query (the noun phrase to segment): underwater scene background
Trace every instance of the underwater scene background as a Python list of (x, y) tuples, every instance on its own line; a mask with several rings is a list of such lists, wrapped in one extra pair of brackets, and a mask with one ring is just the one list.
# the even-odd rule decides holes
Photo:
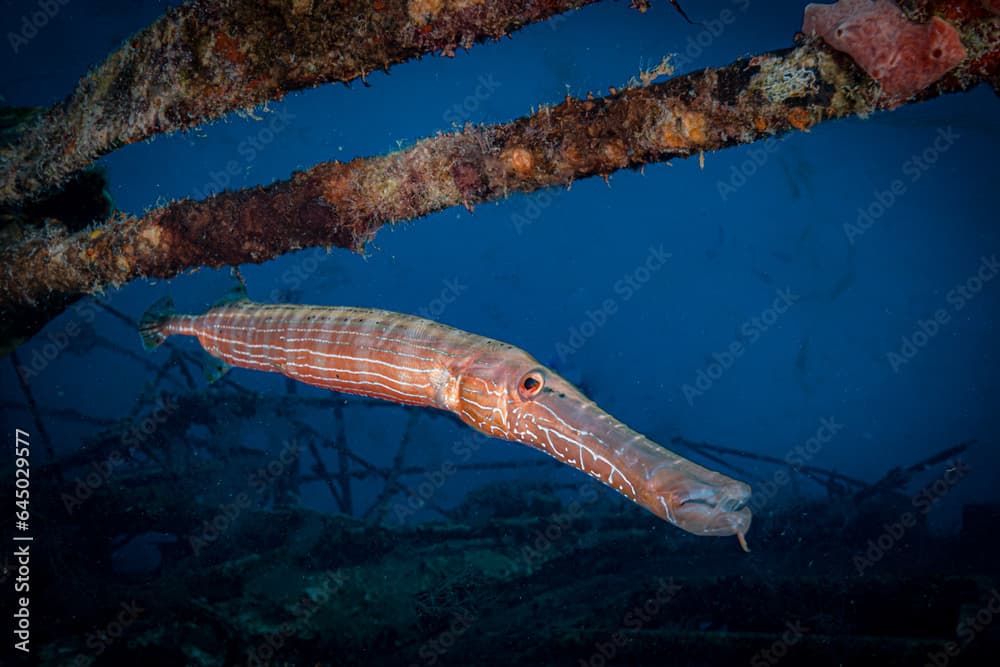
[[(192, 270), (169, 280), (138, 280), (80, 299), (0, 363), (5, 445), (2, 582), (3, 664), (98, 665), (850, 665), (993, 664), (1000, 652), (1000, 591), (996, 528), (1000, 517), (997, 316), (1000, 300), (995, 158), (1000, 149), (996, 93), (986, 87), (794, 131), (763, 141), (480, 204), (454, 207), (382, 230), (362, 253), (319, 247), (238, 268), (251, 300), (268, 303), (365, 306), (417, 315), (518, 346), (569, 380), (614, 417), (678, 454), (752, 485), (749, 554), (736, 541), (686, 534), (597, 482), (533, 449), (480, 435), (447, 413), (324, 391), (272, 373), (221, 367), (192, 337), (146, 352), (135, 325), (152, 304), (169, 295), (180, 313), (201, 313), (240, 287), (230, 268)], [(367, 85), (322, 85), (198, 127), (121, 147), (98, 161), (112, 207), (135, 216), (170, 201), (269, 184), (321, 162), (387, 153), (466, 124), (503, 123), (572, 97), (601, 96), (672, 56), (675, 76), (791, 45), (802, 24), (803, 3), (726, 0), (681, 4), (693, 23), (664, 1), (641, 13), (622, 2), (597, 2), (446, 57), (429, 56), (366, 75)], [(81, 76), (177, 2), (2, 2), (0, 89), (4, 106), (48, 106), (67, 96)], [(30, 593), (22, 591), (15, 495), (19, 429), (31, 443)], [(30, 594), (30, 654), (18, 649), (18, 597)]]

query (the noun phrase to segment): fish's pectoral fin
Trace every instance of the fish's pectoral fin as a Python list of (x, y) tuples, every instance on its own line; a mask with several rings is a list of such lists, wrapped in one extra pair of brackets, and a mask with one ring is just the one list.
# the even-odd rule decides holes
[(227, 374), (232, 369), (231, 365), (214, 357), (212, 357), (204, 363), (202, 370), (206, 381), (211, 384), (219, 380)]

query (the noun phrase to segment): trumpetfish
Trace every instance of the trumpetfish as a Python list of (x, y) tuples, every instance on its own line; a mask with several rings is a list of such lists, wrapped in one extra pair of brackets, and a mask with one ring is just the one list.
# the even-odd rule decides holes
[(298, 381), (341, 392), (450, 411), (470, 426), (487, 435), (533, 447), (593, 477), (663, 519), (692, 534), (710, 536), (736, 535), (746, 551), (745, 534), (751, 522), (749, 486), (691, 461), (659, 445), (609, 415), (566, 380), (518, 347), (416, 316), (369, 308), (262, 304), (243, 299), (214, 307), (200, 315), (174, 314), (170, 306), (153, 307), (142, 319), (139, 330), (146, 348), (154, 348), (170, 335), (194, 335), (209, 354), (233, 366), (281, 373)]

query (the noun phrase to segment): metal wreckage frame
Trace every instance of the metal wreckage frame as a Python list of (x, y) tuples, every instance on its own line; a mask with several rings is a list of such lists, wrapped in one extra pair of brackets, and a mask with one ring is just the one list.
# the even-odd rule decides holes
[[(983, 613), (1000, 613), (994, 506), (967, 506), (960, 536), (931, 535), (922, 511), (962, 477), (966, 441), (871, 484), (808, 464), (808, 457), (779, 459), (677, 437), (672, 444), (756, 482), (754, 538), (763, 552), (732, 559), (729, 544), (698, 542), (591, 484), (491, 484), (447, 509), (419, 486), (439, 471), (404, 464), (415, 427), (435, 415), (410, 408), (408, 421), (391, 466), (375, 466), (344, 437), (345, 412), (384, 409), (381, 402), (297, 396), (264, 397), (225, 377), (203, 380), (205, 361), (173, 345), (162, 366), (101, 336), (83, 320), (74, 344), (117, 354), (148, 368), (151, 379), (127, 416), (111, 422), (66, 409), (49, 410), (34, 401), (28, 364), (11, 350), (23, 394), (1, 406), (31, 416), (48, 459), (37, 478), (39, 541), (48, 545), (37, 569), (40, 660), (45, 664), (113, 664), (122, 660), (169, 664), (468, 664), (468, 656), (504, 655), (503, 664), (660, 664), (775, 664), (786, 655), (811, 664), (857, 664), (880, 655), (881, 664), (947, 664), (958, 625), (965, 665), (996, 654), (1000, 638)], [(669, 65), (645, 72), (608, 96), (571, 99), (500, 126), (468, 126), (386, 155), (320, 164), (271, 186), (173, 202), (137, 217), (112, 212), (92, 160), (126, 143), (197, 124), (323, 82), (362, 80), (375, 69), (497, 37), (590, 2), (297, 2), (278, 4), (197, 1), (172, 10), (86, 76), (68, 99), (48, 110), (6, 109), (1, 120), (0, 199), (4, 219), (0, 300), (4, 345), (9, 351), (69, 306), (133, 321), (99, 299), (79, 300), (135, 278), (171, 277), (188, 268), (260, 262), (306, 246), (337, 246), (360, 251), (382, 226), (457, 205), (467, 206), (611, 172), (757, 141), (885, 107), (877, 83), (850, 59), (817, 39), (659, 82)], [(990, 83), (997, 90), (1000, 26), (984, 2), (904, 2), (914, 20), (941, 14), (954, 23), (970, 53), (960, 65), (907, 103)], [(290, 438), (273, 457), (224, 436), (249, 416), (286, 421)], [(115, 552), (150, 532), (176, 536), (159, 544), (156, 574), (111, 574)], [(62, 419), (97, 431), (75, 454), (56, 458), (45, 425)], [(322, 515), (300, 509), (294, 500), (309, 483), (325, 486), (342, 514)], [(504, 463), (456, 462), (449, 473), (558, 464), (548, 458)], [(939, 476), (913, 496), (906, 493), (913, 476), (931, 469)], [(315, 428), (310, 412), (332, 415), (333, 437)], [(400, 507), (437, 515), (424, 523), (393, 515)], [(358, 502), (357, 484), (379, 485), (372, 503)], [(219, 480), (231, 480), (244, 494), (214, 496)], [(338, 466), (328, 470), (321, 449), (333, 449)], [(796, 493), (814, 482), (823, 494)], [(14, 574), (6, 559), (0, 580)]]

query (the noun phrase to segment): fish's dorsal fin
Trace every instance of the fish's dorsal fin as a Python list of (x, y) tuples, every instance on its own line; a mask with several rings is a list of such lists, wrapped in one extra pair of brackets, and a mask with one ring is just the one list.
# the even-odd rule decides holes
[(236, 283), (219, 299), (212, 305), (212, 308), (228, 305), (245, 301), (249, 301), (246, 282), (242, 275), (237, 267), (232, 267), (231, 272), (231, 277), (235, 279)]
[(211, 309), (217, 308), (223, 306), (249, 301), (249, 299), (245, 292), (234, 289), (227, 292), (211, 305)]

